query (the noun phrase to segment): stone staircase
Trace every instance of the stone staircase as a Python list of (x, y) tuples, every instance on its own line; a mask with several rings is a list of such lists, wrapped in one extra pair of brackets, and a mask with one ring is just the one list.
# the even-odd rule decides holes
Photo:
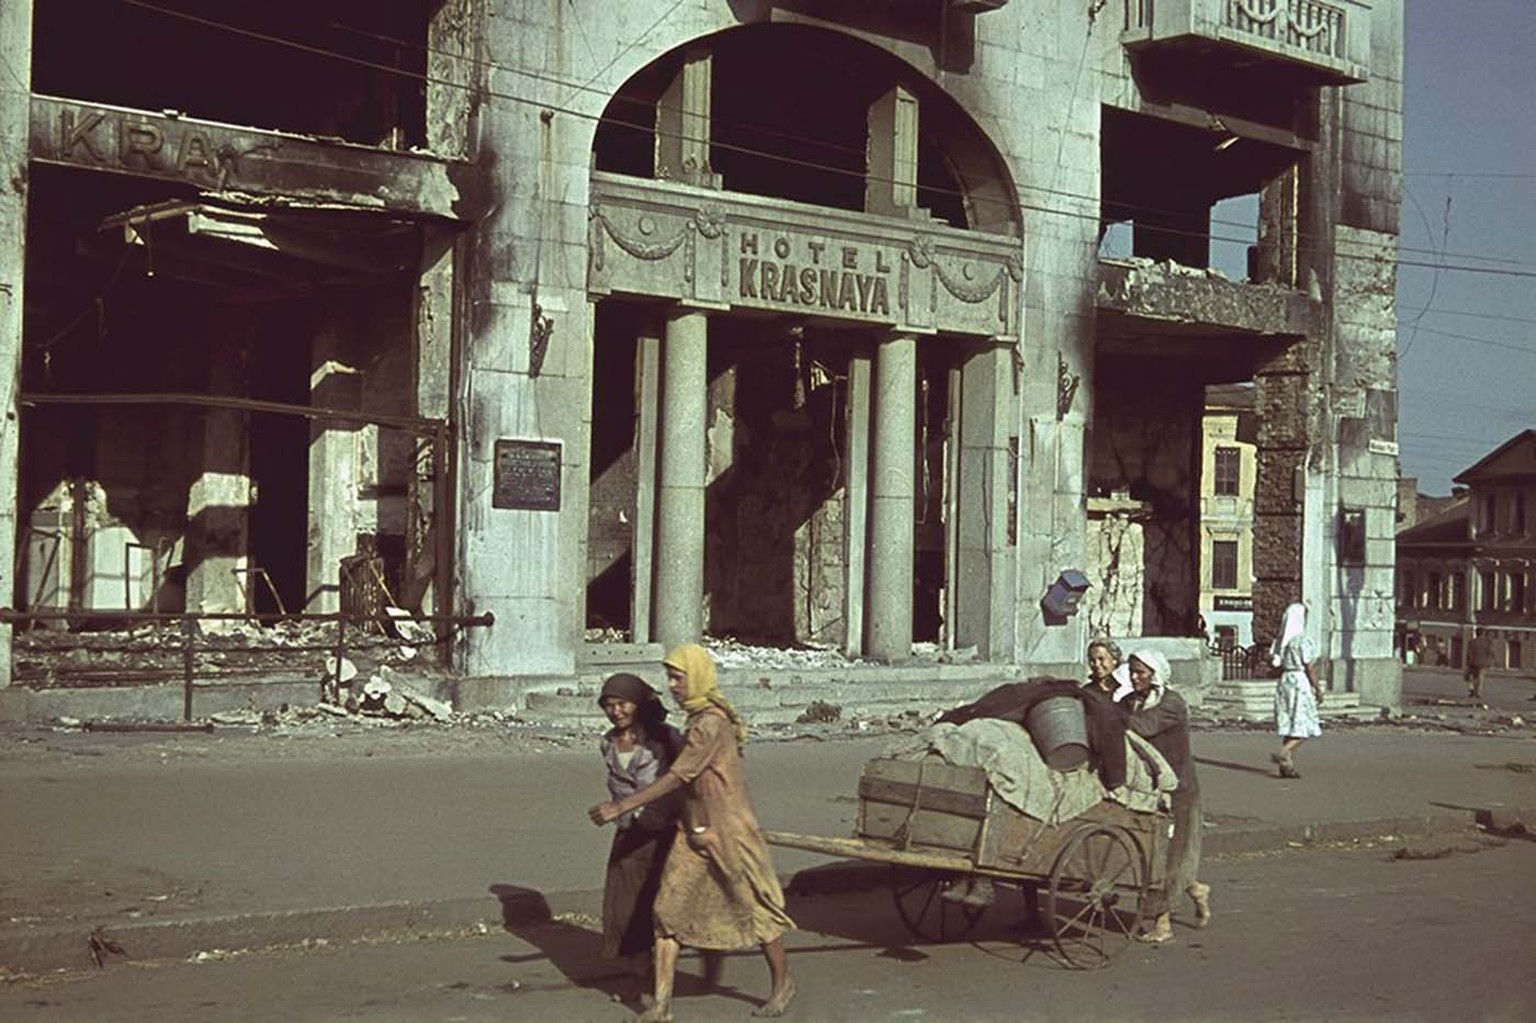
[[(1228, 720), (1261, 721), (1274, 720), (1275, 679), (1229, 679), (1216, 683), (1207, 693), (1200, 709), (1204, 716)], [(1325, 695), (1319, 714), (1325, 719), (1349, 719), (1368, 720), (1380, 716), (1381, 708), (1362, 704), (1356, 692), (1330, 692)]]
[[(849, 722), (910, 716), (926, 716), (968, 702), (1001, 683), (1020, 680), (1016, 669), (994, 664), (928, 662), (897, 665), (854, 663), (835, 665), (795, 664), (785, 663), (721, 664), (718, 677), (723, 690), (751, 724), (786, 724), (804, 720)], [(662, 655), (660, 648), (612, 644), (600, 651), (589, 648), (575, 678), (552, 690), (523, 693), (519, 715), (528, 720), (551, 725), (603, 727), (607, 722), (595, 701), (603, 678), (614, 671), (631, 671), (648, 680), (670, 706), (658, 668)]]
[[(733, 662), (728, 651), (719, 667), (720, 687), (753, 725), (783, 725), (799, 722), (849, 723), (929, 716), (970, 701), (1000, 684), (1022, 680), (1020, 670), (1004, 665), (924, 658), (898, 665), (808, 660), (802, 654), (761, 651), (751, 663)], [(648, 680), (670, 707), (659, 668), (663, 652), (659, 644), (589, 644), (579, 659), (575, 676), (531, 686), (516, 693), (501, 693), (501, 699), (516, 703), (520, 718), (541, 724), (599, 730), (607, 724), (595, 700), (603, 678), (616, 671), (631, 671)], [(1221, 665), (1214, 659), (1196, 666), (1175, 663), (1177, 686), (1197, 719), (1224, 721), (1268, 721), (1273, 719), (1274, 679), (1215, 681)], [(1324, 718), (1372, 719), (1380, 715), (1380, 708), (1361, 705), (1356, 693), (1329, 693), (1321, 710)]]

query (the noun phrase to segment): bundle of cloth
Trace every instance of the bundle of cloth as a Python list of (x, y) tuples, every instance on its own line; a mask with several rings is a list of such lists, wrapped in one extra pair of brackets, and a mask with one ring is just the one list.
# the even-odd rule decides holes
[[(888, 750), (886, 755), (903, 760), (937, 756), (950, 765), (983, 768), (996, 795), (1029, 817), (1054, 825), (1075, 817), (1106, 798), (1137, 812), (1153, 812), (1165, 805), (1178, 782), (1174, 769), (1149, 742), (1125, 728), (1125, 713), (1118, 705), (1095, 697), (1070, 680), (1035, 680), (998, 687), (971, 704), (950, 711), (912, 740)], [(1083, 768), (1062, 772), (1048, 766), (1024, 726), (1025, 715), (1040, 699), (1069, 694), (1083, 702), (1092, 758)]]

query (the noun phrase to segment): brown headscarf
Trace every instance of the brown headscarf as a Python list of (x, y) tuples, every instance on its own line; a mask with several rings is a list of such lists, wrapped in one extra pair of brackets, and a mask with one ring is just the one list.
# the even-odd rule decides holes
[(642, 707), (647, 701), (660, 699), (660, 694), (637, 676), (629, 673), (617, 673), (607, 678), (604, 682), (598, 698), (599, 706), (607, 697), (616, 697)]

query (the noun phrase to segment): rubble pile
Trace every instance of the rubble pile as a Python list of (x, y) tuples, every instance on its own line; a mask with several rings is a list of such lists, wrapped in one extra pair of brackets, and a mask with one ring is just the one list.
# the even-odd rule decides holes
[(115, 686), (180, 681), (186, 674), (186, 644), (190, 638), (193, 676), (198, 682), (319, 680), (327, 676), (340, 645), (344, 659), (369, 677), (388, 666), (426, 679), (442, 675), (433, 652), (438, 640), (431, 627), (400, 608), (388, 607), (378, 622), (349, 623), (344, 631), (333, 621), (279, 619), (266, 624), (259, 620), (193, 619), (187, 633), (178, 622), (160, 621), (102, 629), (87, 619), (71, 630), (43, 627), (15, 630), (13, 665), (16, 683), (37, 688)]
[(453, 719), (453, 710), (448, 703), (422, 693), (408, 685), (395, 670), (384, 664), (359, 684), (357, 668), (347, 659), (329, 658), (327, 662), (327, 686), (329, 698), (318, 705), (321, 712), (415, 720), (429, 718), (442, 723)]

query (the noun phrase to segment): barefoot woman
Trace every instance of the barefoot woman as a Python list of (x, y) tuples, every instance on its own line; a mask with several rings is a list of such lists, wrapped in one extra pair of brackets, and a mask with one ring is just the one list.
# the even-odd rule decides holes
[(664, 661), (670, 690), (687, 715), (683, 748), (672, 767), (656, 783), (621, 800), (600, 804), (589, 812), (594, 823), (604, 824), (680, 788), (684, 790), (683, 826), (668, 857), (654, 909), (656, 981), (654, 1006), (640, 1018), (648, 1023), (671, 1020), (674, 971), (681, 946), (718, 951), (761, 946), (770, 971), (772, 988), (769, 1000), (752, 1013), (758, 1016), (781, 1016), (795, 994), (781, 937), (793, 928), (745, 782), (740, 751), (746, 732), (740, 716), (718, 690), (714, 660), (701, 646), (687, 644), (672, 651)]

